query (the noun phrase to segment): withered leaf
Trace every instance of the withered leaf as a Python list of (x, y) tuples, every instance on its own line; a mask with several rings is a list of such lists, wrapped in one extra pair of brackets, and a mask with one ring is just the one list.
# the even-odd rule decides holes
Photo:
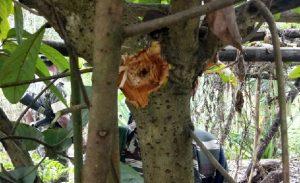
[(236, 18), (235, 11), (233, 6), (228, 6), (228, 7), (221, 9), (217, 10), (207, 14), (208, 25), (211, 32), (223, 42), (224, 44), (233, 46), (241, 51), (242, 51), (241, 40), (241, 36), (239, 32), (238, 26), (236, 22)]

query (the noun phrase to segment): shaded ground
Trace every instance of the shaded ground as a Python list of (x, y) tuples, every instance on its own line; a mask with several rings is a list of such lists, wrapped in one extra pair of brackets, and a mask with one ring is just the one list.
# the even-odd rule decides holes
[[(290, 182), (293, 183), (300, 183), (300, 158), (291, 158), (290, 161)], [(247, 168), (250, 161), (251, 160), (241, 160), (239, 165), (239, 169), (237, 175), (237, 181), (241, 181)], [(237, 167), (236, 165), (236, 161), (232, 160), (230, 161), (229, 162), (229, 169), (231, 176), (233, 176), (234, 178), (236, 171)], [(264, 159), (259, 162), (262, 164), (266, 164), (270, 163), (275, 165), (276, 164), (280, 164), (281, 162), (281, 160), (277, 159)], [(279, 168), (280, 170), (282, 169), (281, 164)], [(265, 172), (261, 172), (259, 173), (263, 173)]]

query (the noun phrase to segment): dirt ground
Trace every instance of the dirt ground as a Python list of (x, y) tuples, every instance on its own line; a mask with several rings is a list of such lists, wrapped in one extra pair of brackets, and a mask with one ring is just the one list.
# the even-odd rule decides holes
[[(294, 158), (290, 158), (290, 182), (293, 183), (300, 183), (300, 158), (298, 158), (292, 157)], [(251, 160), (242, 160), (241, 162), (240, 160), (239, 169), (237, 175), (237, 180), (238, 182), (242, 180), (243, 179), (244, 173), (246, 170), (250, 161)], [(230, 175), (234, 177), (236, 173), (237, 166), (236, 165), (236, 161), (232, 160), (230, 160), (228, 165), (229, 167)], [(264, 159), (259, 162), (262, 164), (270, 163), (270, 162), (275, 164), (280, 163), (281, 163), (281, 160), (277, 159)], [(282, 169), (281, 165), (279, 169)]]

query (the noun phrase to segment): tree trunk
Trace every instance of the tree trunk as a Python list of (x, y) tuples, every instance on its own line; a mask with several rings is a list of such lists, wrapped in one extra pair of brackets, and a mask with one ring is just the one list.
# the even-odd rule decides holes
[(92, 183), (119, 182), (119, 158), (118, 139), (117, 96), (117, 81), (119, 70), (119, 62), (121, 58), (121, 53), (120, 53), (122, 41), (121, 38), (121, 27), (122, 5), (121, 0), (98, 0), (95, 7), (97, 20), (95, 23), (94, 34), (95, 32), (94, 49), (94, 58), (93, 63), (94, 67), (93, 72), (93, 84), (92, 99), (90, 111), (90, 118), (88, 134), (87, 151), (87, 156), (83, 179), (87, 183)]
[[(170, 75), (167, 84), (158, 91), (153, 93), (150, 98), (148, 106), (143, 109), (137, 109), (130, 105), (134, 117), (137, 121), (137, 125), (142, 156), (145, 181), (146, 183), (151, 182), (155, 183), (162, 182), (194, 182), (193, 175), (192, 152), (192, 141), (189, 132), (192, 128), (190, 113), (190, 101), (192, 84), (201, 67), (201, 62), (205, 58), (199, 58), (199, 54), (195, 53), (199, 50), (199, 44), (197, 39), (199, 19), (196, 18), (189, 21), (170, 27), (168, 35), (162, 36), (162, 53), (171, 66)], [(200, 1), (187, 1), (181, 0), (171, 2), (172, 13), (197, 5)]]
[(156, 93), (150, 98), (150, 102), (147, 108), (140, 110), (134, 109), (131, 107), (134, 117), (137, 121), (137, 126), (141, 148), (145, 181), (146, 182), (156, 183), (161, 182), (193, 182), (192, 150), (191, 141), (189, 134), (189, 130), (191, 129), (190, 112), (189, 104), (190, 98), (190, 92), (178, 93), (173, 89), (171, 88), (171, 84), (167, 84), (168, 86)]

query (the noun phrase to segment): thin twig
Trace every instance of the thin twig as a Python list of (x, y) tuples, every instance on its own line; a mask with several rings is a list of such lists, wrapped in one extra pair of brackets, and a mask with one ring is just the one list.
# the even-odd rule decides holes
[[(11, 130), (11, 135), (13, 135), (15, 133), (16, 129), (20, 123), (21, 120), (26, 113), (35, 103), (41, 96), (45, 91), (51, 87), (58, 78), (56, 79), (55, 79), (44, 88), (33, 100), (26, 108), (21, 114), (18, 118), (13, 127), (12, 132)], [(65, 72), (68, 70), (63, 71)]]
[(274, 51), (275, 61), (276, 71), (278, 92), (279, 106), (279, 115), (281, 123), (281, 135), (282, 151), (283, 173), (283, 181), (284, 183), (288, 183), (289, 181), (289, 159), (287, 130), (286, 109), (286, 108), (285, 85), (282, 60), (282, 56), (280, 50), (280, 43), (278, 34), (275, 21), (274, 20), (272, 14), (265, 4), (258, 0), (251, 0), (250, 2), (254, 3), (255, 6), (259, 9), (267, 23), (268, 23), (269, 27), (272, 37), (272, 42)]
[(220, 1), (214, 1), (204, 4), (206, 5), (194, 7), (174, 14), (160, 18), (159, 18), (145, 22), (138, 24), (130, 25), (124, 28), (124, 36), (127, 37), (133, 36), (139, 34), (143, 34), (148, 33), (155, 30), (170, 26), (171, 25), (177, 23), (181, 21), (185, 21), (188, 19), (196, 17), (213, 11), (219, 9), (232, 5), (236, 3), (242, 2), (244, 0), (224, 0)]
[(83, 104), (78, 104), (80, 105), (74, 105), (68, 108), (62, 109), (64, 110), (58, 111), (62, 114), (60, 115), (63, 115), (74, 112), (75, 111), (83, 109), (88, 109), (88, 106), (87, 106)]
[[(16, 86), (28, 84), (44, 81), (55, 79), (61, 78), (65, 77), (70, 76), (70, 72), (66, 73), (61, 73), (56, 75), (40, 78), (35, 79), (31, 80), (25, 80), (21, 81), (13, 82), (8, 83), (0, 84), (0, 88), (4, 88)], [(79, 71), (81, 75), (82, 74), (92, 72), (93, 68), (85, 68), (87, 69), (83, 69)]]
[(40, 144), (46, 147), (51, 149), (55, 147), (55, 146), (50, 145), (45, 142), (40, 140), (36, 138), (29, 137), (23, 136), (8, 136), (0, 138), (0, 142), (3, 141), (12, 139), (27, 140), (33, 141), (38, 143), (39, 144)]
[(52, 145), (48, 144), (45, 142), (35, 138), (23, 136), (8, 136), (0, 138), (0, 142), (7, 140), (15, 139), (24, 140), (28, 140), (33, 141), (42, 145), (47, 148), (48, 148), (55, 153), (64, 157), (70, 160), (70, 161), (74, 161), (72, 160), (74, 159), (68, 156), (63, 153), (56, 150), (57, 145)]
[(25, 5), (16, 0), (13, 0), (14, 3), (20, 6), (31, 13), (38, 16), (42, 16), (38, 13), (40, 12), (35, 11), (37, 10), (32, 9)]
[(191, 129), (190, 134), (191, 136), (196, 143), (201, 149), (203, 152), (207, 157), (212, 164), (224, 177), (228, 182), (229, 183), (235, 183), (234, 179), (230, 176), (227, 172), (219, 163), (214, 157), (207, 149), (205, 146), (194, 133)]
[(252, 181), (254, 170), (256, 166), (257, 161), (258, 145), (259, 138), (260, 134), (259, 117), (260, 103), (260, 95), (261, 81), (261, 77), (258, 77), (257, 79), (256, 94), (255, 101), (256, 105), (255, 110), (255, 135), (253, 147), (253, 152), (252, 161), (253, 167), (252, 165), (251, 171), (249, 177), (248, 183), (251, 183)]

